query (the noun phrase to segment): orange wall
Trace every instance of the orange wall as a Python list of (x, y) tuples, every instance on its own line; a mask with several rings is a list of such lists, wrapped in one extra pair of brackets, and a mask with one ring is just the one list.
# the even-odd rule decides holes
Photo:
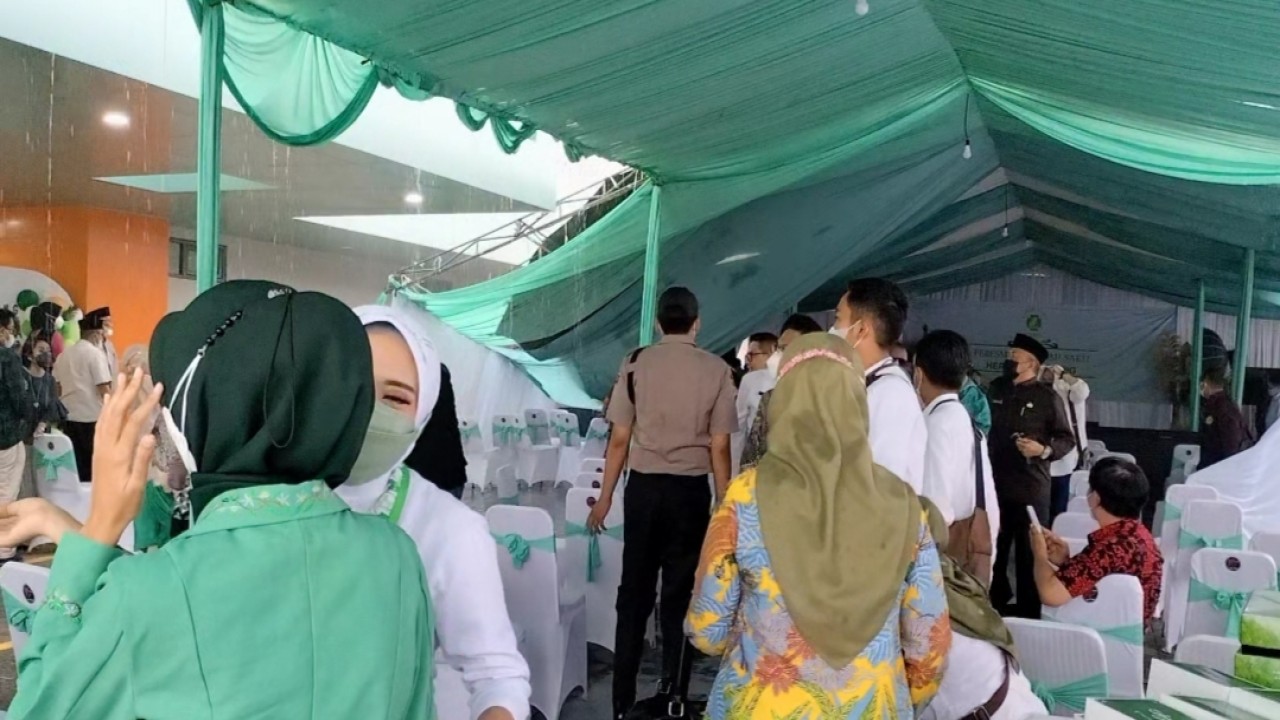
[(49, 276), (65, 288), (74, 303), (86, 311), (106, 305), (112, 308), (115, 335), (113, 342), (119, 352), (136, 343), (146, 343), (168, 306), (168, 223), (164, 219), (75, 206), (0, 209), (0, 265), (35, 270)]

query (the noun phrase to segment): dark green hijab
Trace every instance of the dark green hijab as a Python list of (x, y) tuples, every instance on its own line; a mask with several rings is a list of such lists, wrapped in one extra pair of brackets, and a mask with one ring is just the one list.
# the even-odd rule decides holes
[[(318, 479), (333, 488), (344, 482), (359, 453), (373, 409), (374, 398), (370, 349), (364, 328), (353, 312), (338, 300), (319, 293), (297, 291), (275, 283), (245, 280), (224, 283), (197, 296), (186, 309), (166, 316), (157, 327), (150, 348), (150, 364), (155, 381), (165, 384), (164, 404), (171, 408), (195, 459), (197, 471), (191, 477), (191, 504), (194, 519), (214, 497), (228, 490), (268, 484), (295, 484)], [(184, 411), (180, 381), (187, 372), (192, 372)], [(204, 356), (192, 367), (202, 349)]]

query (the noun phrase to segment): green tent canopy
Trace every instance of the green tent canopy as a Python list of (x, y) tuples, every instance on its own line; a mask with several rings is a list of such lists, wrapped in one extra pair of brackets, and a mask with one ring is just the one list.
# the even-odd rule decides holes
[(1280, 318), (1280, 187), (1280, 77), (1273, 58), (1280, 39), (1280, 5), (1268, 0), (871, 0), (864, 16), (852, 0), (722, 0), (710, 4), (673, 0), (364, 0), (241, 0), (204, 7), (192, 0), (193, 11), (224, 13), (223, 69), (234, 94), (265, 132), (283, 142), (309, 143), (332, 139), (356, 118), (379, 82), (410, 98), (445, 97), (458, 103), (460, 119), (475, 130), (487, 126), (508, 153), (538, 129), (563, 141), (571, 155), (596, 154), (642, 169), (650, 181), (564, 246), (508, 274), (447, 293), (430, 293), (410, 284), (396, 288), (459, 331), (519, 362), (554, 398), (600, 395), (637, 339), (653, 187), (660, 184), (658, 285), (686, 284), (700, 295), (704, 311), (702, 344), (719, 349), (735, 343), (763, 316), (791, 307), (830, 308), (848, 277), (886, 275), (921, 293), (977, 282), (1043, 263), (1103, 284), (1190, 306), (1203, 280), (1209, 309), (1236, 312), (1246, 248), (1256, 251), (1255, 315)]

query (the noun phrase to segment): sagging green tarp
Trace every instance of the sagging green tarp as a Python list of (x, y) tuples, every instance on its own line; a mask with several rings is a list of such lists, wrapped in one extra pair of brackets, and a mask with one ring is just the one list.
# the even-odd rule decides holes
[[(535, 127), (566, 141), (573, 153), (592, 152), (641, 168), (662, 186), (660, 284), (687, 283), (703, 298), (704, 345), (722, 350), (762, 316), (793, 306), (830, 307), (845, 279), (862, 274), (888, 274), (919, 293), (975, 282), (1042, 261), (1102, 283), (1189, 305), (1199, 278), (1207, 282), (1211, 309), (1230, 311), (1238, 301), (1240, 248), (1259, 249), (1259, 315), (1275, 315), (1280, 162), (1280, 73), (1275, 72), (1280, 6), (1268, 0), (1037, 0), (870, 0), (871, 13), (860, 17), (849, 0), (685, 2), (681, 0), (447, 0), (425, 4), (414, 0), (240, 0), (233, 6), (276, 34), (260, 51), (237, 21), (228, 20), (228, 68), (243, 103), (264, 99), (254, 118), (292, 137), (306, 137), (342, 119), (374, 76), (410, 95), (452, 97), (470, 124), (497, 118), (506, 147)], [(636, 339), (649, 192), (643, 188), (559, 250), (503, 277), (446, 294), (404, 290), (465, 335), (516, 356), (553, 397), (572, 394), (540, 367), (572, 359), (588, 392), (599, 395)], [(977, 183), (998, 170), (1011, 184), (966, 196)], [(1015, 218), (975, 234), (964, 228), (993, 215)], [(288, 103), (277, 103), (281, 78), (295, 90)], [(272, 61), (288, 72), (253, 70)]]

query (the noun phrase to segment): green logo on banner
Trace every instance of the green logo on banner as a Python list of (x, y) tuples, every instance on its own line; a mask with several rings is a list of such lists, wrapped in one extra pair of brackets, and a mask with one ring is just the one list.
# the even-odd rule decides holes
[(1032, 332), (1038, 332), (1042, 326), (1042, 318), (1037, 314), (1034, 313), (1027, 316), (1026, 323), (1027, 329)]

